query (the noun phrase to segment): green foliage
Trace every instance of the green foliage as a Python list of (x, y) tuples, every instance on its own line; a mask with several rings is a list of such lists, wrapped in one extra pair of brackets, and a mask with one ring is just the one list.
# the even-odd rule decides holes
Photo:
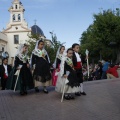
[(30, 57), (33, 50), (34, 50), (36, 43), (37, 40), (39, 40), (39, 35), (37, 34), (32, 34), (29, 36), (29, 40), (26, 40), (27, 44), (29, 45), (28, 50), (28, 56)]
[[(108, 10), (105, 11), (105, 9), (102, 13), (100, 12), (99, 14), (95, 14), (93, 15), (94, 19), (93, 24), (90, 25), (87, 29), (87, 30), (82, 33), (82, 36), (80, 40), (81, 44), (81, 49), (83, 53), (87, 48), (90, 52), (90, 56), (93, 58), (97, 58), (99, 61), (100, 52), (103, 58), (109, 58), (114, 57), (113, 54), (115, 54), (115, 50), (120, 48), (120, 18), (119, 9), (116, 9), (116, 11)], [(116, 45), (111, 47), (109, 44), (111, 43), (109, 42), (114, 42), (118, 43)], [(114, 59), (116, 59), (115, 57)]]
[(52, 33), (52, 46), (51, 47), (49, 46), (45, 46), (45, 50), (46, 49), (48, 53), (52, 64), (53, 64), (56, 56), (56, 53), (58, 49), (61, 44), (59, 40), (58, 42), (56, 35), (53, 35)]

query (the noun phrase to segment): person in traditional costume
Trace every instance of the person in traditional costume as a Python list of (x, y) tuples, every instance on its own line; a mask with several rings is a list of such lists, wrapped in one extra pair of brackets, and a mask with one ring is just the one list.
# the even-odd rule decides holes
[(65, 99), (68, 100), (74, 99), (74, 95), (75, 93), (80, 91), (80, 85), (78, 80), (77, 77), (76, 73), (74, 69), (72, 59), (73, 51), (71, 48), (66, 51), (68, 52), (64, 52), (64, 55), (62, 56), (62, 60), (60, 66), (60, 72), (59, 72), (57, 81), (55, 90), (60, 93), (65, 93), (64, 96)]
[(8, 79), (6, 88), (9, 89), (16, 91), (19, 90), (21, 95), (25, 95), (27, 94), (27, 90), (33, 89), (34, 87), (34, 85), (31, 72), (29, 66), (27, 53), (28, 51), (28, 45), (26, 44), (20, 44), (18, 48), (17, 53), (15, 56), (14, 66), (12, 71), (9, 76)]
[(80, 48), (79, 44), (76, 43), (72, 45), (72, 48), (74, 52), (73, 53), (72, 61), (73, 61), (74, 68), (76, 71), (77, 76), (79, 80), (80, 86), (80, 92), (74, 94), (77, 96), (84, 95), (86, 95), (86, 94), (83, 89), (83, 78), (82, 67), (82, 63), (85, 63), (85, 59), (78, 54), (78, 53), (80, 49)]
[(48, 93), (48, 89), (47, 91), (46, 87), (52, 85), (51, 77), (50, 66), (50, 62), (49, 57), (46, 50), (44, 48), (44, 41), (40, 40), (38, 40), (36, 44), (35, 48), (32, 53), (31, 61), (31, 65), (33, 69), (33, 77), (35, 84), (35, 91), (38, 92), (39, 92), (39, 88), (37, 87), (42, 86), (43, 86), (43, 91), (44, 93)]
[(2, 57), (2, 65), (0, 65), (0, 72), (1, 84), (1, 88), (2, 86), (1, 90), (5, 90), (6, 84), (8, 79), (8, 75), (9, 75), (12, 69), (13, 68), (9, 65), (8, 64), (8, 58), (5, 52), (3, 57), (2, 55), (3, 59)]
[(60, 70), (60, 65), (63, 53), (65, 49), (65, 46), (60, 46), (58, 49), (56, 56), (56, 58), (53, 66), (54, 68), (54, 70), (52, 76), (52, 85), (55, 86), (56, 86), (56, 82), (58, 77), (58, 73)]

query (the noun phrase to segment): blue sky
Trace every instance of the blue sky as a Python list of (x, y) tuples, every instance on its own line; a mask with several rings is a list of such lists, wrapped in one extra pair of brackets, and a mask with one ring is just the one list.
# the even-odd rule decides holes
[[(56, 33), (58, 40), (62, 42), (66, 42), (66, 46), (70, 48), (72, 44), (76, 42), (79, 43), (79, 38), (80, 38), (82, 33), (87, 29), (90, 24), (92, 24), (93, 20), (93, 14), (96, 13), (100, 12), (101, 8), (103, 9), (107, 9), (111, 8), (112, 9), (118, 7), (120, 8), (120, 0), (20, 0), (23, 4), (26, 11), (25, 12), (24, 16), (30, 28), (33, 24), (34, 26), (34, 22), (35, 18), (37, 21), (37, 25), (42, 29), (44, 33), (47, 38), (51, 39), (50, 31), (54, 31), (54, 33)], [(10, 16), (8, 10), (8, 9), (11, 5), (13, 0), (0, 0), (0, 30), (1, 32), (3, 28), (6, 28), (6, 24), (9, 22), (9, 18)]]

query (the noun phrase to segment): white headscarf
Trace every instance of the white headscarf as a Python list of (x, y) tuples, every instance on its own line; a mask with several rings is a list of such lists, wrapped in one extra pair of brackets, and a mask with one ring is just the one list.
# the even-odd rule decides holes
[(67, 56), (67, 51), (66, 49), (63, 53), (60, 66), (60, 75), (63, 76), (64, 72), (64, 66)]
[(55, 60), (53, 64), (54, 70), (56, 67), (57, 57), (60, 53), (60, 50), (63, 45), (64, 44), (66, 43), (62, 43), (59, 47), (57, 51)]
[[(36, 48), (32, 51), (37, 51), (38, 49), (38, 45), (40, 41), (43, 41), (44, 43), (44, 41), (40, 39), (40, 40), (37, 41), (35, 47)], [(45, 53), (46, 56), (47, 54), (48, 60), (49, 64), (50, 63), (50, 59), (46, 50), (43, 48), (43, 49)], [(32, 62), (32, 54), (31, 56), (30, 65)]]
[[(20, 44), (17, 51), (16, 55), (21, 54), (23, 53), (23, 49), (25, 45), (26, 44)], [(28, 51), (28, 50), (23, 54), (27, 55)]]

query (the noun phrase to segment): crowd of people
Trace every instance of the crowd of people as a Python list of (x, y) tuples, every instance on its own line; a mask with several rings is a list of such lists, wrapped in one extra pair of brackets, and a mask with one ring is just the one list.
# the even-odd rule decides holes
[(59, 48), (56, 55), (55, 61), (53, 65), (54, 69), (55, 70), (51, 71), (51, 66), (49, 56), (47, 52), (44, 48), (44, 41), (40, 40), (37, 40), (35, 48), (31, 54), (30, 62), (28, 59), (28, 54), (27, 56), (29, 46), (26, 44), (20, 44), (20, 45), (15, 56), (14, 62), (14, 66), (12, 68), (8, 63), (8, 58), (4, 57), (2, 61), (2, 65), (0, 65), (0, 74), (2, 90), (6, 90), (5, 89), (9, 90), (20, 91), (20, 95), (27, 95), (28, 93), (27, 91), (31, 89), (35, 89), (35, 92), (39, 92), (39, 87), (41, 86), (43, 87), (43, 91), (46, 95), (50, 91), (48, 91), (47, 87), (51, 86), (55, 86), (55, 91), (60, 92), (58, 93), (63, 93), (63, 95), (66, 100), (70, 100), (75, 98), (75, 96), (87, 95), (85, 94), (83, 87), (83, 78), (82, 65), (82, 61), (81, 56), (77, 53), (79, 53), (80, 48), (79, 44), (76, 43), (71, 46), (71, 48), (67, 49), (62, 44)]
[(118, 69), (120, 68), (120, 64), (119, 63), (115, 64), (112, 64), (106, 60), (102, 60), (98, 62), (99, 63), (94, 65), (90, 64), (89, 66), (89, 70), (90, 74), (88, 79), (88, 71), (86, 66), (83, 66), (83, 71), (84, 79), (88, 80), (89, 81), (96, 80), (109, 79), (118, 78), (119, 76)]

